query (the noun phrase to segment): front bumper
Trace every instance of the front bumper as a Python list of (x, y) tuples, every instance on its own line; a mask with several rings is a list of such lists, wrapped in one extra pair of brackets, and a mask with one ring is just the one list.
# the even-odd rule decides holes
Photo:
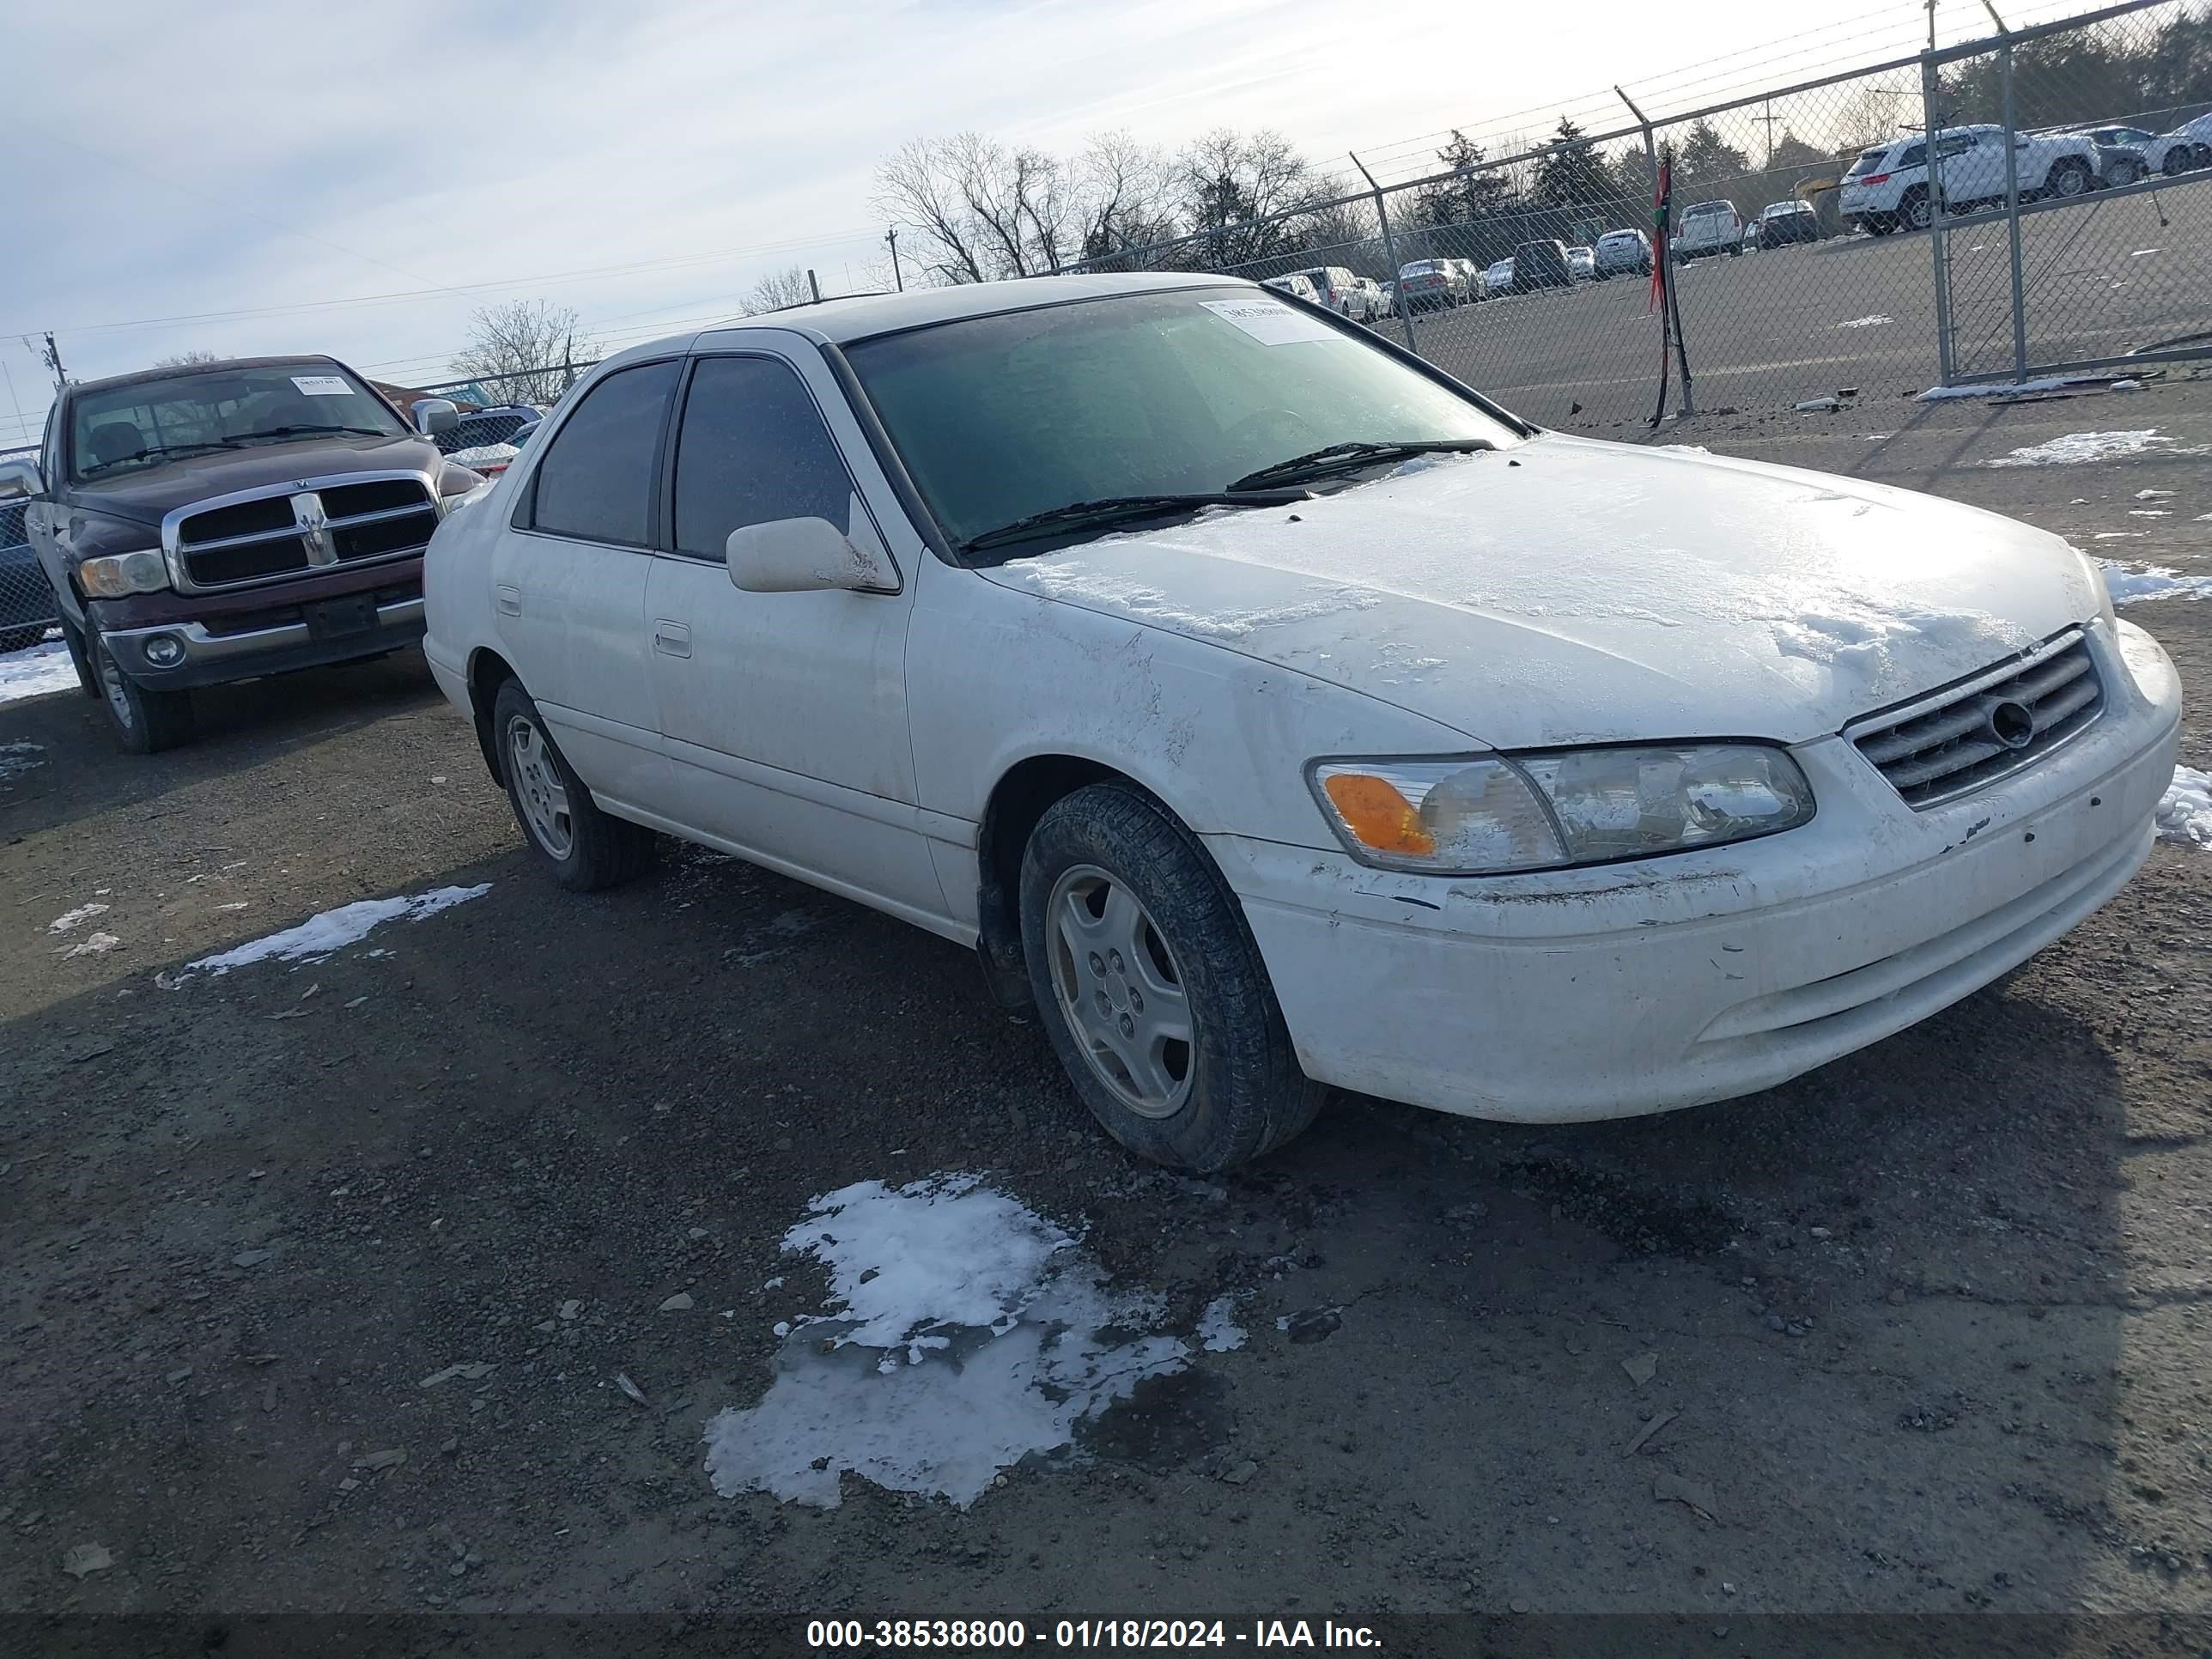
[[(308, 618), (240, 631), (216, 632), (198, 620), (102, 632), (101, 637), (119, 669), (131, 678), (153, 690), (184, 690), (333, 664), (380, 654), (417, 643), (424, 634), (423, 602), (419, 593), (368, 606), (373, 621), (367, 628), (324, 635)], [(182, 656), (170, 666), (158, 666), (147, 654), (147, 645), (156, 639), (173, 640), (181, 647)]]
[(1473, 880), (1392, 875), (1332, 854), (1217, 836), (1207, 842), (1243, 902), (1304, 1068), (1319, 1081), (1389, 1098), (1470, 1115), (1534, 1122), (1636, 1115), (1731, 1097), (1772, 1086), (1914, 1024), (1984, 986), (2064, 933), (2118, 890), (2149, 853), (2155, 807), (2172, 776), (2179, 735), (2179, 684), (2162, 651), (2139, 629), (2091, 632), (2108, 691), (2107, 712), (2078, 738), (1987, 790), (1913, 813), (1848, 742), (1829, 737), (1794, 750), (1814, 782), (1820, 815), (1798, 830), (1735, 847), (1573, 872)]

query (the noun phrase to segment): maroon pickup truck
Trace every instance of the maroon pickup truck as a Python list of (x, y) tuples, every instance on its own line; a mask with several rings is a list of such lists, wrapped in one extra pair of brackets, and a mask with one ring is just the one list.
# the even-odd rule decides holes
[(422, 634), (422, 550), (448, 507), (482, 479), (443, 458), (431, 435), (456, 418), (452, 404), (418, 404), (419, 432), (354, 372), (327, 356), (249, 359), (155, 370), (63, 387), (48, 417), (40, 464), (0, 463), (0, 482), (28, 490), (27, 537), (58, 595), (64, 634), (85, 692), (103, 700), (124, 748), (149, 754), (191, 738), (192, 688), (380, 655), (418, 641)]

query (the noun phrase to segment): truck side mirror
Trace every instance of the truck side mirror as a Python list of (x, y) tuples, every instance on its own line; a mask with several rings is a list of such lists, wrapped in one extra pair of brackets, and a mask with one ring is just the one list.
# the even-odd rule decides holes
[(450, 400), (440, 398), (427, 398), (416, 401), (411, 407), (416, 431), (422, 435), (432, 435), (452, 430), (460, 422), (458, 407)]

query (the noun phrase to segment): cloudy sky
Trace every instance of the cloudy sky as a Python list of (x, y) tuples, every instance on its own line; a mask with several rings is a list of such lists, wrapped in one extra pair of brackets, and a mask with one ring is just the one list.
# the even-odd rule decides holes
[[(1316, 158), (1358, 149), (1385, 178), (1417, 172), (1443, 129), (1540, 132), (1564, 107), (1604, 124), (1620, 118), (1606, 88), (1622, 82), (1657, 114), (1812, 70), (1908, 49), (1927, 26), (1919, 0), (1592, 0), (1529, 7), (1480, 0), (838, 0), (836, 5), (527, 0), (340, 5), (311, 0), (112, 0), (96, 7), (35, 1), (10, 11), (9, 94), (0, 124), (18, 194), (0, 313), (0, 445), (35, 438), (51, 383), (23, 336), (54, 330), (72, 376), (120, 373), (185, 348), (235, 353), (323, 350), (398, 380), (440, 379), (480, 303), (534, 296), (574, 307), (599, 337), (623, 343), (732, 310), (733, 298), (772, 269), (815, 266), (827, 291), (868, 283), (884, 229), (870, 202), (873, 164), (907, 139), (974, 128), (1007, 140), (1073, 149), (1088, 133), (1120, 128), (1170, 147), (1213, 126), (1274, 127)], [(1937, 19), (1948, 40), (1981, 30), (1978, 0), (1941, 0)]]

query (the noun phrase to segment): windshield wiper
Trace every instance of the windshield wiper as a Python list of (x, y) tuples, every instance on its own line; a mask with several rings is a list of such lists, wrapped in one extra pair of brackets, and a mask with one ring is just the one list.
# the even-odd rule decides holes
[(1397, 459), (1431, 453), (1467, 453), (1495, 449), (1496, 446), (1486, 438), (1387, 442), (1358, 441), (1337, 443), (1258, 469), (1232, 482), (1226, 488), (1233, 492), (1251, 489), (1274, 484), (1300, 482), (1386, 459)]
[(77, 477), (87, 477), (112, 468), (162, 456), (185, 454), (210, 450), (240, 447), (237, 441), (231, 440), (198, 441), (182, 444), (149, 446), (131, 455), (105, 461), (97, 461), (77, 469)]
[(396, 435), (385, 430), (347, 424), (294, 423), (257, 430), (244, 436), (250, 440), (314, 434), (333, 434), (386, 436)]
[(1072, 502), (1036, 513), (978, 534), (962, 544), (963, 551), (972, 552), (1048, 534), (1057, 530), (1108, 525), (1121, 520), (1165, 515), (1214, 505), (1255, 507), (1288, 505), (1309, 499), (1309, 492), (1300, 489), (1245, 489), (1233, 487), (1223, 491), (1139, 495)]

